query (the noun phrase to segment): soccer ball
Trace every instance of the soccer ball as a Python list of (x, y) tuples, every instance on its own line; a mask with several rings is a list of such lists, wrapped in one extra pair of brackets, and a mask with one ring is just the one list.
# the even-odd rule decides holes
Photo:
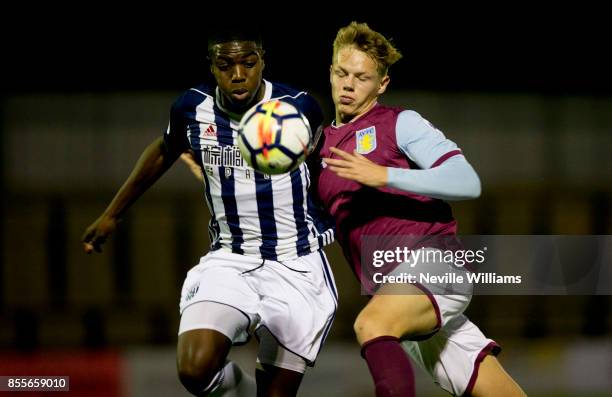
[(312, 132), (307, 119), (296, 107), (289, 102), (277, 99), (258, 104), (246, 112), (240, 122), (238, 138), (238, 145), (243, 157), (252, 168), (266, 174), (282, 174), (296, 169), (304, 160), (312, 148)]

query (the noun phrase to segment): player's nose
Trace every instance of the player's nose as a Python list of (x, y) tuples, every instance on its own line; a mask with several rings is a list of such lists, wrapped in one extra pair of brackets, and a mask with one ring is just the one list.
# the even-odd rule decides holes
[(354, 78), (351, 76), (347, 76), (343, 79), (342, 84), (342, 89), (345, 91), (351, 91), (351, 93), (354, 89)]
[(236, 65), (233, 69), (232, 77), (232, 81), (235, 82), (241, 82), (245, 80), (246, 73), (245, 72), (244, 68), (239, 65)]

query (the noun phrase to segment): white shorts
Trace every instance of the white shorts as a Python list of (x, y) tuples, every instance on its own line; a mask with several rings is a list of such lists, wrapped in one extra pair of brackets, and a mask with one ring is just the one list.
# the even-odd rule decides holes
[(208, 329), (222, 333), (232, 341), (237, 341), (242, 334), (247, 330), (249, 334), (254, 333), (259, 343), (259, 350), (257, 354), (257, 364), (266, 364), (287, 369), (301, 373), (305, 372), (307, 364), (303, 358), (283, 348), (265, 327), (260, 327), (255, 331), (250, 328), (252, 324), (248, 316), (233, 307), (220, 303), (208, 301), (201, 301), (187, 306), (181, 316), (178, 335), (191, 330)]
[(502, 348), (494, 341), (485, 337), (478, 327), (474, 324), (464, 315), (460, 315), (438, 330), (435, 334), (424, 340), (402, 340), (402, 347), (417, 364), (432, 376), (435, 383), (448, 392), (456, 396), (469, 395), (475, 383), (480, 364), (487, 354), (498, 355)]
[[(241, 312), (247, 320), (244, 327), (236, 332), (224, 333), (236, 344), (246, 343), (254, 331), (261, 339), (261, 348), (272, 352), (267, 336), (271, 336), (279, 346), (303, 359), (307, 365), (312, 366), (329, 331), (337, 308), (337, 292), (332, 274), (324, 253), (319, 251), (291, 260), (280, 262), (255, 258), (232, 253), (222, 250), (215, 250), (202, 257), (199, 263), (188, 272), (182, 288), (180, 307), (181, 315), (189, 305), (199, 302), (215, 302), (232, 307)], [(264, 363), (286, 368), (283, 364), (283, 357), (287, 355), (281, 351), (274, 354), (275, 358), (258, 357)], [(198, 328), (210, 328), (203, 324), (198, 324)], [(185, 331), (186, 327), (181, 326), (181, 330)]]
[[(427, 294), (435, 310), (438, 322), (435, 332), (427, 336), (402, 341), (403, 348), (418, 365), (431, 375), (435, 383), (451, 394), (458, 396), (470, 393), (476, 380), (479, 366), (487, 354), (497, 355), (501, 351), (501, 347), (494, 341), (488, 338), (463, 314), (471, 300), (471, 286), (443, 285), (439, 284), (433, 285), (416, 284), (416, 286)], [(441, 275), (448, 271), (448, 264), (440, 264), (436, 270), (436, 264), (428, 264), (427, 271), (433, 273)], [(402, 264), (389, 274), (394, 275), (404, 272), (414, 272), (418, 265), (409, 269), (406, 264)], [(457, 291), (459, 288), (461, 294), (433, 294), (432, 291)]]

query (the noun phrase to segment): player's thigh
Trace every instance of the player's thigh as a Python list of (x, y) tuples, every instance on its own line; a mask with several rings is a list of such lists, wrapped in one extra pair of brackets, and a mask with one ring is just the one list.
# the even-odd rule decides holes
[[(260, 353), (265, 353), (265, 336), (270, 334), (270, 339), (276, 341), (282, 346), (310, 363), (314, 362), (331, 327), (336, 309), (336, 301), (335, 288), (324, 267), (324, 258), (319, 251), (296, 259), (282, 262), (267, 261), (260, 271), (254, 272), (252, 277), (258, 277), (258, 291), (261, 295), (261, 304), (258, 312), (261, 316), (260, 327), (257, 328), (257, 335), (261, 338), (260, 347)], [(268, 362), (267, 364), (276, 364), (276, 362)], [(277, 356), (273, 354), (272, 359)]]
[(522, 397), (527, 396), (520, 387), (503, 368), (495, 356), (487, 355), (480, 365), (475, 383), (471, 395), (474, 397)]
[(248, 316), (233, 307), (215, 302), (204, 301), (195, 303), (185, 308), (181, 316), (177, 349), (177, 361), (179, 373), (189, 375), (215, 372), (221, 368), (232, 344), (242, 339), (242, 335), (246, 334), (250, 323)]
[(257, 384), (258, 396), (293, 396), (296, 394), (307, 366), (306, 360), (302, 357), (283, 346), (267, 328), (262, 326), (257, 331), (257, 335), (259, 342), (259, 349), (257, 357)]
[(209, 329), (193, 329), (185, 332), (179, 335), (177, 346), (177, 368), (181, 378), (210, 378), (222, 368), (226, 358), (232, 345), (231, 341), (223, 334), (217, 331)]
[(355, 330), (360, 344), (379, 336), (390, 335), (400, 338), (428, 334), (435, 330), (439, 325), (438, 317), (430, 297), (414, 286), (405, 286), (401, 295), (391, 295), (385, 294), (385, 285), (370, 301), (359, 314), (355, 322)]
[(297, 354), (281, 344), (277, 338), (265, 327), (263, 326), (257, 329), (256, 333), (259, 343), (259, 348), (257, 356), (257, 366), (267, 366), (286, 369), (295, 372), (303, 374), (305, 372), (307, 365), (305, 358)]
[(291, 397), (296, 396), (303, 377), (303, 373), (266, 364), (260, 364), (260, 368), (258, 368), (256, 372), (257, 390), (257, 397)]

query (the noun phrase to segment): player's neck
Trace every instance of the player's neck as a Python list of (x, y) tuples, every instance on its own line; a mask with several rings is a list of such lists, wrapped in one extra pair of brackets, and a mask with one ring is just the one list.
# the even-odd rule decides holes
[(336, 108), (335, 122), (335, 126), (338, 127), (355, 122), (363, 116), (370, 112), (370, 111), (377, 103), (376, 99), (366, 107), (363, 111), (356, 115), (344, 114), (340, 113), (338, 109)]

